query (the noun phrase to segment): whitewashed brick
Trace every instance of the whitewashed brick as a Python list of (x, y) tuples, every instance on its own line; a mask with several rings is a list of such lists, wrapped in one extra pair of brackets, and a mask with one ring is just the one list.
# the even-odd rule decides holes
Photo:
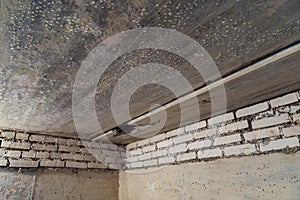
[(222, 133), (220, 134), (224, 133), (231, 132), (239, 130), (245, 129), (249, 127), (248, 122), (247, 120), (243, 120), (243, 121), (236, 122), (221, 126), (220, 128), (219, 126), (219, 133)]
[(264, 152), (274, 150), (278, 150), (283, 149), (287, 147), (291, 148), (300, 146), (299, 145), (299, 141), (298, 137), (293, 137), (289, 138), (283, 139), (272, 141), (271, 141), (267, 144), (260, 144), (260, 151)]
[(255, 144), (244, 144), (242, 145), (226, 147), (224, 148), (224, 152), (225, 156), (238, 155), (248, 155), (256, 152), (256, 149)]
[(143, 165), (144, 167), (157, 165), (158, 164), (158, 160), (156, 159), (152, 159), (154, 160), (148, 160), (143, 162)]
[(148, 138), (146, 139), (145, 139), (135, 142), (137, 143), (137, 147), (141, 147), (147, 145), (151, 144), (150, 143), (150, 139)]
[(126, 158), (126, 161), (129, 162), (137, 162), (138, 161), (138, 157), (136, 156), (132, 157), (130, 157)]
[(221, 157), (222, 157), (222, 151), (218, 148), (216, 149), (211, 149), (200, 151), (198, 151), (197, 155), (198, 159), (210, 158)]
[(208, 119), (208, 125), (210, 126), (212, 125), (221, 123), (226, 121), (233, 120), (234, 118), (234, 117), (233, 113), (228, 113), (221, 115)]
[(246, 141), (249, 141), (259, 139), (272, 137), (279, 136), (280, 134), (279, 129), (278, 127), (274, 127), (272, 128), (263, 129), (259, 130), (245, 133), (243, 135)]
[(240, 142), (241, 141), (241, 137), (240, 134), (233, 134), (235, 135), (231, 135), (222, 137), (218, 137), (213, 140), (215, 140), (214, 143), (215, 146), (229, 144), (237, 142)]
[(187, 160), (191, 160), (196, 159), (196, 152), (190, 152), (188, 153), (177, 155), (176, 159), (178, 162)]
[(292, 94), (288, 94), (282, 97), (277, 98), (270, 101), (272, 108), (281, 106), (296, 102), (298, 101), (298, 99), (296, 93), (290, 93)]
[(300, 126), (294, 126), (290, 127), (284, 128), (282, 130), (283, 135), (286, 137), (296, 136), (300, 135)]
[(10, 150), (6, 151), (5, 156), (5, 157), (20, 158), (21, 154), (21, 151), (17, 151)]
[(8, 160), (4, 158), (0, 158), (0, 165), (1, 167), (6, 166), (7, 166), (8, 162)]
[(185, 132), (189, 132), (191, 131), (198, 130), (198, 129), (206, 127), (207, 123), (206, 125), (206, 121), (201, 121), (199, 122), (185, 126)]
[(57, 146), (56, 145), (44, 144), (34, 144), (30, 147), (34, 150), (45, 151), (55, 151), (57, 150)]
[(182, 135), (172, 138), (173, 142), (173, 144), (177, 144), (189, 141), (192, 141), (193, 139), (193, 134), (185, 134), (187, 135)]
[(190, 150), (199, 149), (207, 147), (210, 147), (212, 145), (212, 141), (210, 140), (204, 140), (200, 141), (196, 141), (192, 143), (188, 144), (188, 149)]
[(57, 143), (58, 139), (54, 137), (50, 137), (46, 136), (44, 139), (44, 142), (49, 143)]
[(211, 128), (213, 129), (209, 129), (203, 130), (199, 132), (194, 133), (194, 138), (197, 139), (205, 138), (211, 136), (218, 134), (217, 129), (218, 128)]
[(28, 151), (22, 151), (22, 158), (35, 158), (36, 156), (36, 151), (32, 150)]
[(6, 141), (2, 141), (1, 146), (3, 148), (17, 149), (28, 150), (30, 149), (31, 145), (30, 143), (24, 142), (18, 142)]
[(37, 168), (39, 163), (39, 161), (25, 160), (15, 160), (9, 159), (9, 167), (15, 167), (22, 168), (20, 167), (29, 168)]
[(107, 166), (102, 163), (89, 162), (88, 164), (88, 168), (93, 169), (107, 169)]
[(0, 157), (1, 157), (5, 156), (6, 152), (2, 149), (0, 147)]
[(73, 147), (61, 145), (60, 147), (59, 145), (58, 151), (63, 152), (73, 152), (74, 150), (74, 148)]
[(70, 161), (66, 161), (66, 167), (69, 168), (77, 168), (86, 169), (87, 167), (87, 163), (81, 162)]
[(65, 162), (64, 161), (56, 160), (41, 160), (40, 162), (40, 166), (43, 167), (63, 167), (65, 166)]
[(143, 154), (139, 156), (138, 155), (138, 160), (146, 160), (151, 159), (152, 155), (152, 153), (145, 153)]
[(61, 159), (62, 158), (62, 154), (60, 153), (54, 152), (50, 152), (50, 158), (53, 159)]
[(298, 119), (300, 122), (300, 113), (298, 114), (296, 114), (291, 117), (293, 117), (293, 121), (296, 122)]
[(157, 150), (153, 152), (152, 153), (152, 158), (160, 157), (163, 156), (167, 155), (168, 151), (165, 149), (160, 149), (162, 150)]
[(0, 137), (3, 138), (10, 139), (14, 139), (16, 134), (15, 132), (11, 131), (3, 131), (0, 133)]
[(61, 145), (67, 145), (68, 141), (68, 139), (62, 138), (57, 138), (57, 143)]
[(82, 161), (86, 160), (85, 159), (85, 156), (80, 154), (74, 154), (73, 156), (73, 160)]
[(46, 136), (40, 135), (30, 135), (29, 139), (30, 141), (39, 142), (43, 142)]
[(28, 140), (29, 138), (29, 134), (25, 133), (21, 133), (20, 132), (16, 133), (15, 139), (16, 138), (17, 139), (24, 140)]
[(138, 149), (130, 151), (130, 155), (133, 156), (142, 154), (142, 149)]
[(289, 118), (288, 114), (284, 114), (279, 116), (273, 117), (265, 118), (258, 120), (252, 121), (252, 128), (256, 129), (257, 128), (268, 127), (270, 126), (277, 125), (289, 122), (290, 121)]
[(131, 144), (126, 145), (126, 150), (131, 150), (137, 147), (137, 145), (134, 141), (134, 143), (129, 143)]
[(155, 143), (159, 141), (161, 141), (167, 138), (167, 135), (164, 133), (160, 134), (159, 134), (150, 138), (150, 143)]
[(155, 145), (146, 146), (148, 147), (143, 147), (142, 151), (144, 152), (142, 153), (148, 153), (146, 152), (154, 151), (156, 149), (156, 145), (154, 144)]
[(167, 140), (157, 143), (157, 148), (163, 148), (169, 146), (171, 146), (173, 143), (171, 139), (170, 139), (168, 140)]
[(160, 163), (158, 164), (165, 164), (174, 163), (175, 161), (175, 157), (171, 156), (169, 157), (165, 157), (159, 158), (158, 162)]
[(73, 155), (75, 154), (71, 153), (62, 153), (61, 156), (62, 159), (65, 160), (73, 160)]
[(36, 158), (39, 158), (44, 159), (51, 157), (50, 156), (49, 152), (36, 152)]
[(185, 132), (184, 127), (180, 127), (182, 128), (175, 129), (166, 133), (166, 137), (168, 138), (184, 134)]
[(168, 151), (170, 154), (175, 154), (181, 152), (185, 152), (187, 149), (187, 144), (183, 143), (184, 144), (180, 144), (175, 146), (170, 147)]
[(269, 106), (267, 102), (262, 102), (264, 103), (261, 103), (251, 106), (237, 110), (236, 115), (238, 118), (241, 117), (242, 117), (255, 114), (261, 112), (265, 111), (269, 109)]
[(131, 163), (131, 167), (133, 168), (136, 168), (143, 167), (143, 162), (141, 161), (142, 162), (137, 162)]

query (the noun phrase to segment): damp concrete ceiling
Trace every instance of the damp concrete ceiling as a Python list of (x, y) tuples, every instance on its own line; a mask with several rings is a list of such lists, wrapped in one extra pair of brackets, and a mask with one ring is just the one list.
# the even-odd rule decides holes
[[(249, 1), (231, 0), (226, 1), (154, 0), (141, 0), (123, 1), (101, 0), (88, 1), (78, 0), (0, 0), (0, 128), (17, 129), (28, 131), (39, 131), (50, 134), (55, 133), (75, 136), (77, 132), (74, 123), (72, 113), (72, 91), (77, 72), (89, 52), (107, 38), (126, 30), (144, 27), (160, 27), (176, 30), (189, 36), (195, 40), (206, 49), (215, 62), (222, 76), (226, 76), (270, 55), (283, 48), (287, 48), (300, 40), (300, 0)], [(110, 108), (112, 91), (119, 78), (131, 69), (139, 65), (152, 62), (165, 64), (177, 70), (186, 77), (194, 89), (204, 86), (204, 82), (201, 76), (183, 59), (173, 54), (159, 50), (145, 49), (132, 52), (119, 57), (105, 72), (98, 84), (95, 100), (95, 107), (99, 122), (105, 132), (117, 126), (113, 119)], [(245, 79), (237, 81), (226, 87), (231, 89), (228, 96), (229, 110), (267, 99), (300, 88), (298, 77), (300, 76), (299, 56), (294, 56), (288, 60), (284, 60), (279, 64), (269, 66), (268, 70), (253, 74)], [(154, 104), (165, 104), (176, 97), (166, 88), (154, 84), (145, 86), (135, 92), (131, 100), (134, 105), (130, 110), (132, 118), (146, 113)], [(174, 128), (178, 125), (176, 109), (169, 113), (170, 122), (166, 123), (165, 131)], [(248, 87), (246, 79), (252, 85), (252, 93), (246, 93)], [(203, 104), (210, 102), (209, 97), (201, 97)], [(242, 84), (245, 90), (235, 89)], [(263, 85), (259, 93), (255, 93), (255, 88), (259, 89)], [(117, 142), (122, 143), (122, 139)]]

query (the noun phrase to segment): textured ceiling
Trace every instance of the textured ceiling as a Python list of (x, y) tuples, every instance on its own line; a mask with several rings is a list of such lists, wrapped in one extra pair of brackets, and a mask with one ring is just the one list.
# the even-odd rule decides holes
[[(72, 88), (76, 74), (83, 60), (91, 50), (107, 38), (119, 32), (141, 27), (162, 27), (176, 30), (189, 36), (201, 44), (209, 53), (217, 65), (222, 75), (227, 75), (256, 60), (279, 49), (300, 40), (300, 0), (252, 1), (204, 1), (176, 0), (170, 1), (144, 0), (122, 1), (100, 0), (94, 1), (72, 0), (53, 0), (49, 1), (39, 0), (0, 0), (0, 107), (0, 127), (26, 130), (31, 131), (56, 132), (68, 134), (76, 133), (72, 115)], [(110, 107), (110, 99), (112, 90), (118, 79), (130, 69), (144, 63), (157, 62), (173, 67), (186, 77), (194, 88), (198, 88), (204, 84), (203, 80), (187, 62), (178, 56), (157, 50), (146, 49), (127, 54), (116, 60), (105, 73), (98, 85), (96, 99), (96, 109), (98, 118), (104, 130), (108, 130), (116, 126), (112, 118)], [(134, 106), (131, 110), (132, 117), (143, 114), (154, 104), (162, 104), (174, 99), (174, 95), (167, 89), (156, 85), (148, 85), (137, 91), (132, 98)]]

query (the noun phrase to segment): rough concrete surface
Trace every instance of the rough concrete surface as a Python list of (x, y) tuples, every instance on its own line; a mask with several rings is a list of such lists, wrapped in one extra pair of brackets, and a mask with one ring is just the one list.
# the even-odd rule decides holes
[(85, 171), (79, 170), (73, 171), (65, 169), (66, 170), (20, 170), (20, 171), (3, 168), (0, 171), (0, 199), (3, 200), (103, 200), (118, 200), (118, 172), (110, 171)]
[(300, 199), (300, 189), (299, 185), (300, 177), (300, 152), (292, 154), (284, 154), (280, 153), (265, 155), (226, 159), (209, 162), (189, 163), (178, 165), (168, 166), (160, 170), (148, 173), (138, 173), (120, 172), (120, 200), (155, 200), (159, 199), (180, 200), (218, 199), (223, 200), (248, 199), (246, 200), (259, 199), (281, 200), (283, 199), (296, 200)]

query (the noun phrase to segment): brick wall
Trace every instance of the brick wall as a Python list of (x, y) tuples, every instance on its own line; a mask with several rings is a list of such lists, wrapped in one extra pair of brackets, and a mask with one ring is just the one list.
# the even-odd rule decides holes
[(300, 96), (299, 92), (294, 92), (281, 97), (257, 104), (215, 117), (168, 132), (130, 144), (126, 146), (126, 169), (154, 167), (169, 164), (175, 164), (183, 162), (190, 162), (195, 161), (199, 162), (236, 156), (256, 155), (277, 152), (289, 153), (299, 150), (300, 122)]
[[(122, 157), (125, 153), (117, 149), (115, 145), (97, 143), (86, 141), (82, 141), (78, 139), (57, 137), (19, 131), (9, 130), (0, 130), (0, 166), (3, 167), (28, 168), (36, 168), (40, 167), (51, 168), (69, 168), (92, 169), (105, 169), (110, 168), (117, 169), (122, 168)], [(86, 149), (83, 143), (88, 147)]]

